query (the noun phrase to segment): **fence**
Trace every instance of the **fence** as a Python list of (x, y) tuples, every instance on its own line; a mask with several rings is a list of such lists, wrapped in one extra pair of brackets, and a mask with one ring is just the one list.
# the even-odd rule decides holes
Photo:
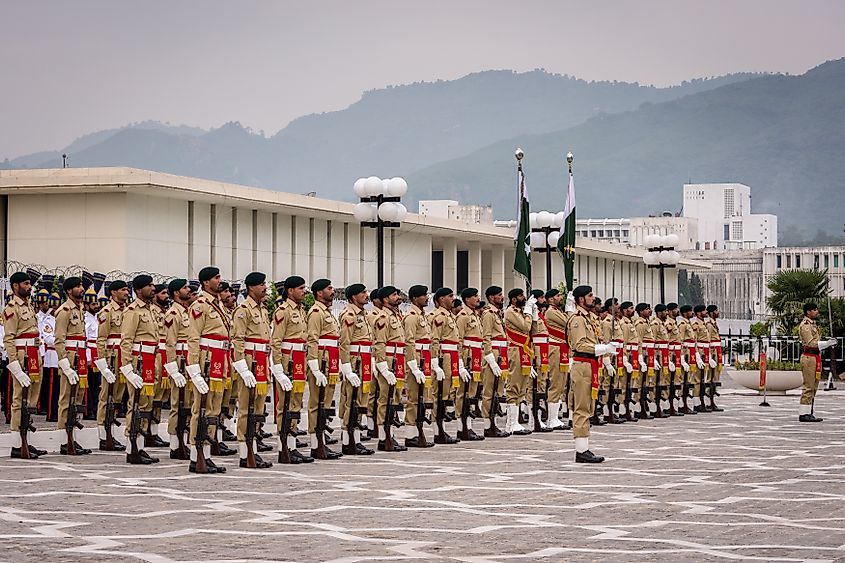
[[(799, 338), (792, 336), (775, 336), (755, 337), (747, 335), (729, 333), (720, 335), (722, 340), (724, 362), (728, 365), (734, 365), (748, 363), (755, 365), (759, 360), (761, 351), (765, 351), (767, 362), (799, 363), (802, 347)], [(839, 337), (837, 341), (837, 346), (822, 352), (823, 370), (829, 371), (832, 357), (835, 364), (837, 374), (845, 370), (845, 338)]]

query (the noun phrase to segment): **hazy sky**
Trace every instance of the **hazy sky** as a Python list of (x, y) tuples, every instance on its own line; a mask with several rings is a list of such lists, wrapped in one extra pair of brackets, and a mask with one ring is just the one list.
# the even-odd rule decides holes
[(360, 1), (234, 2), (169, 0), (137, 2), (66, 0), (23, 2), (5, 0), (0, 6), (3, 31), (0, 46), (0, 159), (65, 146), (80, 134), (148, 119), (210, 127), (234, 120), (271, 135), (299, 115), (341, 109), (356, 101), (364, 90), (423, 80), (456, 78), (477, 70), (542, 68), (587, 79), (604, 79), (668, 85), (690, 78), (744, 71), (772, 71), (801, 73), (826, 60), (845, 56), (845, 1), (716, 0), (616, 1)]

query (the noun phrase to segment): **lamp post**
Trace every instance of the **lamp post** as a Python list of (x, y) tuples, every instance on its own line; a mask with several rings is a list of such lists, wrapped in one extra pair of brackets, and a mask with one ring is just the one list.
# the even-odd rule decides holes
[(552, 255), (556, 248), (560, 234), (559, 230), (565, 219), (563, 212), (553, 213), (546, 211), (529, 214), (529, 223), (531, 228), (530, 241), (531, 247), (540, 253), (545, 254), (546, 276), (546, 284), (545, 288), (548, 292), (552, 285)]
[(384, 228), (399, 228), (407, 215), (407, 208), (400, 203), (401, 197), (407, 193), (407, 183), (403, 178), (399, 177), (384, 180), (375, 176), (366, 178), (360, 178), (354, 183), (353, 190), (355, 194), (360, 200), (353, 210), (354, 217), (364, 227), (376, 229), (377, 255), (377, 286), (381, 288), (384, 284)]
[(679, 237), (675, 234), (669, 234), (665, 236), (657, 235), (650, 235), (646, 236), (644, 241), (647, 251), (643, 258), (643, 262), (650, 268), (654, 268), (659, 269), (660, 289), (660, 295), (661, 303), (665, 303), (665, 269), (670, 268), (675, 268), (679, 262), (680, 258), (680, 254), (675, 249), (679, 242)]

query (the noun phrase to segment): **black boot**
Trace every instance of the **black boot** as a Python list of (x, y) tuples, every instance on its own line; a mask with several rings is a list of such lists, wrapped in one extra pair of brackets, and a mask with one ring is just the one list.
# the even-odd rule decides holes
[(586, 452), (576, 452), (575, 461), (578, 463), (601, 463), (606, 459), (602, 456), (598, 456), (594, 454), (589, 450), (584, 451)]

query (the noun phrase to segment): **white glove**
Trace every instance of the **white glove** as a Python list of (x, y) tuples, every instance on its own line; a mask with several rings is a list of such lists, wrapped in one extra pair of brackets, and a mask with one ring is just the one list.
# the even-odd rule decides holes
[(523, 308), (523, 314), (526, 315), (532, 315), (532, 319), (533, 317), (533, 307), (530, 303), (526, 303)]
[(536, 305), (537, 301), (537, 300), (532, 294), (526, 301), (526, 306), (530, 305), (532, 308)]
[(208, 384), (202, 376), (200, 368), (198, 364), (194, 364), (186, 366), (186, 372), (189, 376), (193, 384), (196, 391), (202, 395), (209, 393), (209, 388)]
[(64, 358), (58, 362), (58, 366), (59, 366), (71, 385), (77, 384), (79, 382), (79, 378), (78, 374), (75, 370), (71, 368), (69, 360), (66, 358)]
[(641, 361), (640, 364), (640, 371), (643, 373), (647, 373), (648, 370), (647, 361)]
[(239, 375), (247, 388), (254, 388), (257, 383), (256, 379), (253, 373), (248, 369), (247, 364), (245, 359), (241, 359), (233, 363), (233, 367)]
[(715, 358), (711, 356), (711, 357), (709, 361), (709, 366), (714, 369), (717, 367), (717, 363)]
[(345, 363), (340, 365), (340, 369), (346, 380), (354, 387), (358, 387), (361, 385), (361, 381), (358, 375), (352, 371), (351, 364)]
[(568, 364), (568, 365), (570, 372), (571, 372), (574, 365), (574, 358), (572, 357), (570, 357)]
[(576, 306), (574, 296), (572, 292), (568, 292), (565, 304), (565, 312), (572, 313), (576, 312)]
[(596, 344), (594, 353), (596, 356), (600, 356), (608, 354), (614, 354), (615, 349), (612, 345), (606, 344)]
[(385, 379), (389, 386), (394, 386), (396, 383), (396, 378), (394, 373), (388, 369), (388, 365), (386, 361), (376, 363), (376, 368), (379, 372)]
[(623, 357), (623, 364), (628, 374), (631, 374), (633, 371), (633, 366), (630, 362), (627, 357)]
[(606, 355), (605, 354), (602, 358), (602, 362), (605, 367), (608, 371), (609, 373), (613, 373), (615, 372), (615, 368), (613, 364), (610, 356)]
[(26, 388), (31, 385), (31, 379), (28, 374), (23, 371), (19, 361), (17, 360), (7, 365), (8, 369), (13, 375), (17, 380), (22, 387)]
[(535, 304), (532, 308), (532, 320), (535, 322), (539, 322), (540, 319), (539, 314), (539, 309), (537, 305)]
[(537, 379), (538, 375), (538, 374), (534, 368), (532, 366), (530, 375), (532, 379)]
[(181, 389), (185, 387), (187, 383), (186, 378), (178, 371), (178, 367), (176, 362), (170, 362), (164, 365), (165, 370), (169, 376), (176, 387)]
[(705, 369), (704, 368), (704, 363), (701, 354), (698, 352), (696, 352), (695, 357), (697, 366), (699, 370)]
[(836, 344), (836, 339), (830, 338), (829, 339), (822, 341), (821, 339), (818, 343), (818, 347), (819, 351), (822, 351)]
[(604, 363), (604, 367), (609, 377), (614, 377), (615, 375), (615, 367), (611, 364)]
[(327, 385), (328, 381), (325, 375), (319, 368), (319, 361), (315, 359), (309, 359), (307, 362), (309, 368), (311, 372), (315, 378), (315, 381), (318, 386), (323, 387)]
[(273, 364), (270, 368), (272, 374), (276, 380), (279, 384), (283, 391), (288, 392), (292, 390), (292, 383), (288, 376), (284, 372), (284, 370), (281, 364)]
[(432, 364), (432, 370), (435, 374), (438, 381), (441, 381), (445, 379), (445, 374), (444, 370), (440, 367), (439, 362), (439, 358), (434, 358), (431, 360)]
[(611, 342), (606, 346), (612, 346), (613, 348), (613, 352), (608, 352), (615, 355), (620, 350), (624, 347), (624, 344), (619, 342)]
[(467, 382), (470, 380), (470, 373), (466, 370), (465, 365), (462, 359), (459, 359), (459, 375), (462, 381)]
[(415, 378), (417, 383), (420, 385), (424, 384), (425, 380), (425, 375), (423, 371), (419, 369), (418, 364), (416, 360), (408, 360), (407, 365), (411, 372)]
[(127, 364), (119, 368), (124, 377), (127, 382), (135, 389), (141, 389), (143, 386), (143, 378), (134, 372), (131, 364)]
[(660, 362), (659, 361), (658, 356), (659, 355), (655, 354), (654, 365), (654, 369), (656, 370), (660, 370), (661, 366)]
[(676, 367), (674, 363), (671, 359), (669, 359), (668, 366), (669, 371), (672, 372), (676, 371)]
[(681, 365), (682, 369), (686, 372), (690, 372), (690, 367), (685, 358), (682, 355), (681, 360)]
[(105, 359), (103, 358), (98, 358), (94, 363), (94, 364), (100, 372), (104, 379), (110, 384), (115, 383), (116, 379), (115, 375), (109, 368)]
[(501, 377), (502, 371), (493, 353), (488, 353), (484, 358), (486, 362), (490, 368), (496, 378)]

